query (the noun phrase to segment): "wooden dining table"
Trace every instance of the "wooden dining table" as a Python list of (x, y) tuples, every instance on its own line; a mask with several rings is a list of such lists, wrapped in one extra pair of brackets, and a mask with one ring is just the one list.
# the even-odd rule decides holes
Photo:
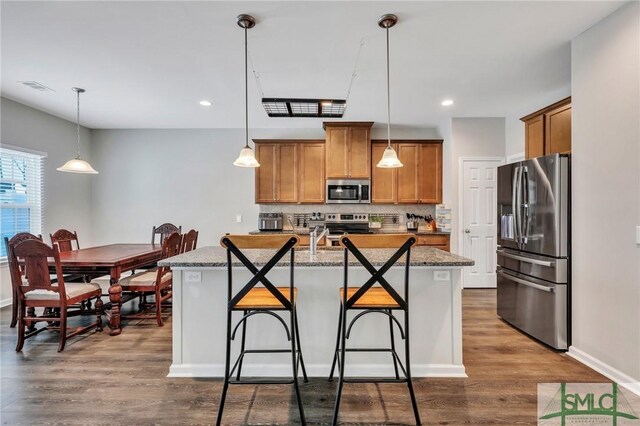
[(140, 268), (157, 262), (161, 257), (161, 244), (113, 244), (69, 251), (60, 253), (60, 258), (63, 274), (76, 274), (92, 276), (110, 275), (109, 295), (111, 310), (109, 322), (111, 335), (117, 335), (121, 333), (121, 320), (120, 313), (122, 298), (122, 286), (118, 283), (122, 273)]

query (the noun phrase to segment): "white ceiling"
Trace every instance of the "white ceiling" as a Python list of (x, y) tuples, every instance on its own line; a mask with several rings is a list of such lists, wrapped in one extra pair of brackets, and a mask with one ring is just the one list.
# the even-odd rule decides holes
[[(249, 31), (249, 53), (265, 97), (346, 97), (361, 42), (362, 48), (344, 120), (386, 121), (385, 64), (385, 33), (376, 23), (383, 13), (397, 13), (400, 22), (390, 30), (392, 123), (397, 126), (434, 127), (449, 117), (509, 116), (558, 94), (568, 93), (570, 82), (570, 40), (621, 6), (623, 2), (608, 1), (528, 2), (397, 2), (393, 1), (323, 2), (226, 1), (188, 2), (177, 1), (155, 2), (61, 2), (1, 1), (2, 34), (2, 96), (75, 121), (75, 95), (69, 88), (77, 85), (88, 90), (81, 99), (83, 124), (92, 128), (239, 128), (244, 126), (243, 31), (234, 23), (238, 13), (251, 13), (257, 20), (257, 26)], [(268, 118), (260, 104), (261, 93), (254, 77), (249, 76), (250, 126), (254, 128), (319, 127), (321, 119)], [(33, 79), (56, 91), (40, 93), (16, 82)], [(448, 96), (456, 101), (454, 107), (444, 108), (439, 103)], [(207, 108), (197, 104), (202, 99), (213, 100), (214, 106)]]

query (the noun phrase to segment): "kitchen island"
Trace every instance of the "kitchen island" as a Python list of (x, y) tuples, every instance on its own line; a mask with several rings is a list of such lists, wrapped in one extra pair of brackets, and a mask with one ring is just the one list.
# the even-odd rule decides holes
[[(220, 247), (205, 247), (158, 262), (162, 266), (171, 266), (173, 273), (173, 358), (168, 377), (224, 377), (227, 285), (226, 250)], [(411, 356), (413, 377), (466, 377), (462, 356), (461, 267), (474, 265), (472, 260), (430, 247), (414, 247), (411, 252), (410, 286)], [(338, 290), (343, 284), (343, 250), (334, 248), (322, 248), (313, 256), (305, 249), (295, 251), (295, 284), (298, 289), (297, 307), (302, 350), (308, 374), (317, 377), (327, 376), (330, 369), (336, 337), (340, 299)], [(257, 318), (248, 321), (247, 348), (287, 347), (288, 342), (281, 326), (275, 319)], [(345, 374), (351, 376), (393, 376), (393, 365), (388, 354), (360, 353), (349, 355)], [(370, 315), (359, 320), (356, 327), (361, 329), (348, 342), (349, 347), (389, 345), (388, 318), (381, 315)], [(286, 376), (291, 374), (290, 358), (285, 354), (263, 354), (245, 357), (242, 374), (248, 376)], [(267, 276), (278, 286), (288, 285), (289, 257), (285, 257)], [(351, 256), (349, 278), (352, 285), (362, 285), (371, 275)], [(404, 257), (384, 275), (398, 291), (402, 292)], [(381, 267), (394, 250), (384, 249), (362, 250), (375, 267)], [(234, 257), (234, 292), (249, 280), (251, 274)], [(248, 258), (260, 268), (273, 255), (271, 250), (245, 250)], [(234, 313), (234, 322), (240, 318), (240, 313)], [(401, 339), (396, 331), (396, 342)]]

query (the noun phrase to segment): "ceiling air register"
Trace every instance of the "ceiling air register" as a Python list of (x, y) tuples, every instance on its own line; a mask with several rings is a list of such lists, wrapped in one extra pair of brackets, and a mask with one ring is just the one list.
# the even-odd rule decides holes
[(305, 99), (283, 98), (262, 98), (262, 104), (269, 117), (289, 117), (312, 118), (342, 118), (346, 107), (346, 100), (328, 99)]

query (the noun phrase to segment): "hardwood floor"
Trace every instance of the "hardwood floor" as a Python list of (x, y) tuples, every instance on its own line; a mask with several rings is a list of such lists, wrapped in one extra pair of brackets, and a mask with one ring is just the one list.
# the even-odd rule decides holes
[[(8, 327), (11, 312), (9, 307), (0, 311), (0, 353), (1, 359), (0, 420), (2, 424), (36, 425), (41, 424), (203, 425), (214, 423), (221, 390), (220, 380), (166, 378), (171, 359), (171, 321), (158, 328), (154, 321), (126, 322), (121, 336), (111, 337), (106, 331), (69, 340), (63, 353), (57, 353), (57, 334), (46, 332), (27, 340), (22, 353), (15, 353), (16, 332)], [(554, 351), (532, 340), (498, 319), (495, 313), (495, 290), (464, 290), (463, 297), (464, 363), (469, 377), (464, 379), (438, 378), (416, 379), (414, 383), (423, 423), (454, 425), (504, 424), (509, 425), (536, 424), (537, 384), (544, 382), (610, 382), (606, 378), (565, 355)], [(340, 419), (343, 424), (413, 424), (413, 416), (406, 386), (397, 384), (366, 385), (346, 384), (343, 394)], [(235, 386), (230, 389), (224, 415), (224, 424), (298, 424), (297, 408), (291, 386), (267, 386)], [(308, 424), (330, 424), (336, 385), (324, 379), (313, 379), (301, 387)]]

